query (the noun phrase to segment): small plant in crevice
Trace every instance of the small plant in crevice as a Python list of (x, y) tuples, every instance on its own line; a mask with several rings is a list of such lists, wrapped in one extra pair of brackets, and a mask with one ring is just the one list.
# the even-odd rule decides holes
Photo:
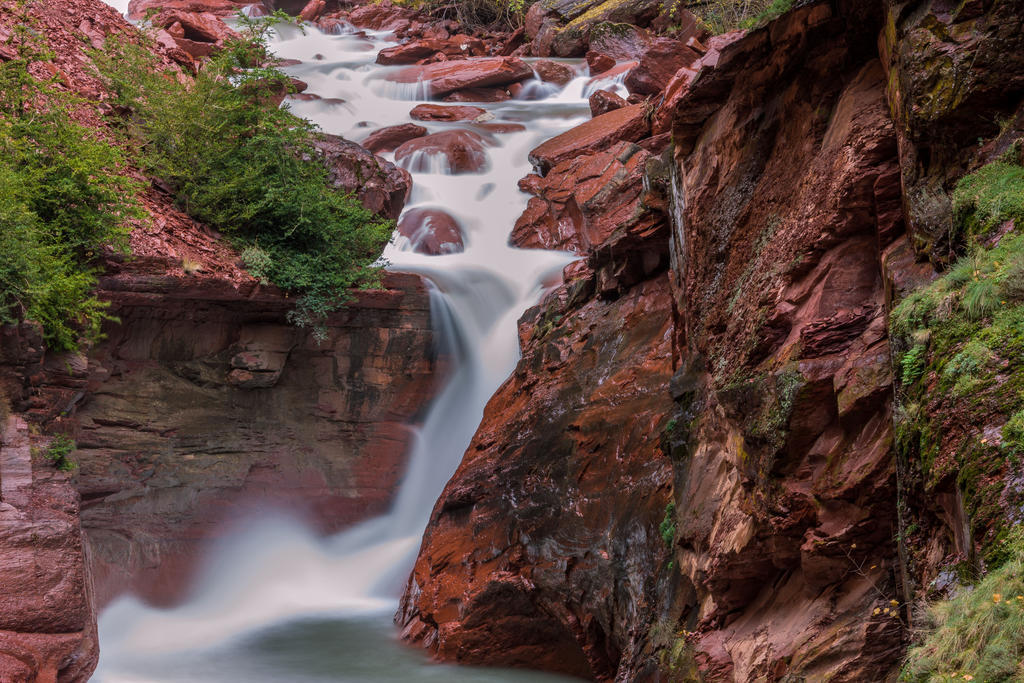
[(666, 506), (665, 510), (665, 514), (663, 519), (659, 526), (659, 532), (663, 541), (668, 549), (673, 547), (677, 530), (675, 519), (675, 505), (674, 501), (670, 501)]
[(899, 361), (901, 372), (901, 381), (903, 385), (908, 385), (912, 384), (923, 375), (927, 361), (927, 346), (923, 344), (917, 344), (904, 354)]
[(65, 434), (57, 434), (50, 442), (43, 454), (46, 459), (53, 463), (58, 470), (69, 472), (77, 468), (77, 464), (67, 457), (77, 448), (76, 442)]

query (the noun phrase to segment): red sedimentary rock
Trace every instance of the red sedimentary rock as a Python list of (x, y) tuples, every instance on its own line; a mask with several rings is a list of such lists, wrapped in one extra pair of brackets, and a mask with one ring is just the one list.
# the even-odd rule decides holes
[(426, 104), (419, 104), (410, 111), (410, 117), (417, 120), (428, 121), (455, 121), (474, 120), (486, 115), (488, 112), (482, 108), (469, 106)]
[(533, 77), (533, 70), (522, 60), (512, 57), (488, 57), (437, 63), (407, 68), (389, 76), (389, 80), (404, 83), (414, 83), (418, 81), (429, 81), (431, 95), (438, 96), (470, 88), (488, 88), (496, 86), (505, 86)]
[(412, 123), (408, 123), (377, 129), (359, 144), (375, 154), (392, 151), (406, 141), (426, 135), (428, 131), (425, 127)]
[(596, 90), (589, 98), (589, 103), (592, 117), (596, 117), (611, 111), (627, 106), (626, 100), (612, 92), (605, 90)]
[(457, 221), (443, 210), (431, 208), (417, 208), (406, 212), (398, 223), (397, 232), (409, 239), (414, 251), (432, 255), (436, 255), (461, 252), (464, 248), (462, 233)]
[[(448, 172), (455, 174), (480, 172), (487, 166), (486, 148), (488, 143), (485, 137), (473, 131), (461, 129), (441, 132), (407, 141), (395, 150), (395, 161), (402, 161), (416, 154), (423, 154), (428, 158), (436, 156), (443, 156)], [(418, 163), (425, 164), (422, 170), (426, 170), (430, 162), (422, 158)]]
[(530, 161), (541, 173), (545, 173), (559, 163), (580, 155), (603, 150), (620, 141), (636, 141), (648, 136), (650, 128), (647, 118), (647, 112), (644, 105), (638, 104), (625, 107), (605, 113), (543, 143), (530, 152)]

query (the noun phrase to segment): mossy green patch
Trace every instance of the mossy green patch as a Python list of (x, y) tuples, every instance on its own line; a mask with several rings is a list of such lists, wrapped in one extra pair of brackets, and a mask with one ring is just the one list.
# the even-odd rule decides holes
[(895, 426), (897, 447), (905, 458), (918, 458), (928, 490), (954, 480), (962, 493), (974, 539), (981, 543), (981, 555), (986, 558), (1008, 522), (1005, 506), (1020, 504), (1005, 488), (1006, 477), (1020, 466), (1007, 456), (1016, 454), (1014, 418), (1024, 409), (1024, 235), (1017, 229), (1003, 235), (991, 230), (1011, 219), (1019, 226), (1022, 196), (1008, 198), (1024, 169), (1008, 169), (1005, 161), (997, 161), (962, 180), (957, 189), (957, 224), (970, 238), (966, 254), (939, 279), (905, 298), (892, 313), (890, 327), (901, 370)]

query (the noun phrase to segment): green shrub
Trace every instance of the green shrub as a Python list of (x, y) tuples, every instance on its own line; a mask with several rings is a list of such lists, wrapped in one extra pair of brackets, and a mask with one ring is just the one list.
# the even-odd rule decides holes
[(183, 85), (175, 73), (161, 70), (154, 57), (140, 48), (118, 44), (97, 57), (101, 73), (120, 104), (133, 112), (126, 129), (138, 148), (143, 168), (172, 187), (179, 205), (192, 216), (229, 236), (243, 252), (243, 259), (257, 276), (301, 297), (290, 317), (300, 325), (316, 323), (350, 298), (349, 289), (376, 283), (379, 275), (374, 266), (394, 226), (365, 209), (355, 199), (329, 187), (328, 170), (313, 143), (317, 131), (314, 125), (277, 106), (275, 97), (290, 88), (287, 76), (274, 67), (259, 65), (266, 61), (266, 24), (248, 20), (246, 38), (227, 44), (226, 49), (206, 62), (192, 83)]
[(126, 219), (139, 216), (129, 197), (133, 196), (137, 185), (120, 173), (124, 158), (119, 149), (97, 138), (95, 132), (73, 121), (68, 110), (77, 102), (66, 93), (55, 91), (51, 82), (36, 80), (28, 70), (31, 63), (51, 58), (32, 29), (32, 18), (19, 6), (19, 23), (6, 42), (18, 51), (17, 58), (0, 62), (0, 323), (12, 323), (28, 318), (41, 322), (48, 347), (58, 350), (75, 349), (80, 340), (97, 340), (107, 307), (92, 295), (96, 280), (96, 257), (106, 248), (126, 251), (128, 229)]
[(63, 434), (57, 434), (51, 441), (44, 454), (47, 459), (52, 462), (57, 469), (67, 472), (73, 471), (78, 465), (67, 457), (75, 450), (77, 446), (75, 441), (69, 437)]
[(1015, 455), (1024, 455), (1024, 410), (1020, 410), (1012, 415), (1003, 427), (1001, 432), (1003, 449), (1009, 453)]
[(929, 611), (929, 627), (920, 643), (909, 650), (901, 674), (901, 680), (921, 683), (957, 680), (973, 680), (979, 683), (993, 683), (1024, 680), (1024, 539), (1020, 530), (1016, 528), (1004, 538), (1008, 559), (972, 588), (966, 586), (953, 598), (935, 603)]

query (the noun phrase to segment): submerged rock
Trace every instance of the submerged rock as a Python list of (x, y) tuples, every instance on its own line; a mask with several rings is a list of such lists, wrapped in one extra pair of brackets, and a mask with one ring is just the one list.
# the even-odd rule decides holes
[(407, 123), (378, 129), (369, 135), (361, 144), (364, 148), (376, 154), (392, 151), (406, 141), (427, 135), (426, 127), (411, 123)]
[(436, 133), (408, 141), (395, 150), (395, 160), (415, 171), (426, 171), (432, 168), (433, 158), (440, 158), (444, 171), (453, 174), (480, 172), (486, 168), (488, 163), (486, 149), (488, 142), (481, 134), (466, 130), (453, 130)]
[(416, 208), (405, 213), (399, 222), (397, 228), (398, 233), (408, 239), (414, 251), (432, 255), (458, 253), (464, 250), (462, 231), (457, 221), (443, 210), (430, 208)]

